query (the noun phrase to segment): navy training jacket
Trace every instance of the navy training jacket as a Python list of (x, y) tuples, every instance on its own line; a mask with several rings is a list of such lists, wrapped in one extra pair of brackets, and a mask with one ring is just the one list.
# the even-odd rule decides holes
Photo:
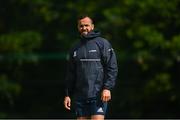
[(68, 64), (65, 94), (67, 96), (73, 96), (78, 99), (79, 98), (85, 98), (97, 97), (103, 88), (111, 90), (114, 86), (118, 71), (116, 56), (114, 51), (110, 43), (105, 39), (101, 37), (100, 36), (100, 32), (95, 30), (89, 33), (88, 34), (88, 35), (81, 37), (81, 41), (70, 51)]

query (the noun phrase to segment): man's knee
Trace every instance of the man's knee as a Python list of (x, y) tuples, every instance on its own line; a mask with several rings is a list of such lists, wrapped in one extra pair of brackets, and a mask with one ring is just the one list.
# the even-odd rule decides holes
[(92, 115), (91, 118), (93, 120), (104, 120), (104, 115)]

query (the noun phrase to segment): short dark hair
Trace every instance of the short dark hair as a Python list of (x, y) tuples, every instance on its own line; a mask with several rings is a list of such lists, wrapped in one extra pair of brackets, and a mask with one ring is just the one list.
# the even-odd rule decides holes
[(91, 16), (86, 14), (82, 14), (80, 15), (79, 15), (77, 19), (78, 21), (82, 19), (87, 17), (90, 18), (90, 19), (93, 25), (93, 20)]

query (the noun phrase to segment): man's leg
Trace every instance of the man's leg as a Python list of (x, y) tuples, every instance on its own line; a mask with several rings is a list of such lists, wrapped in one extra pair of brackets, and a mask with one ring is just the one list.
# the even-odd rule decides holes
[(96, 100), (96, 102), (94, 103), (92, 103), (92, 108), (91, 106), (92, 111), (91, 118), (93, 120), (104, 120), (106, 112), (107, 106), (107, 102), (103, 102), (100, 100)]
[(91, 120), (104, 120), (104, 115), (92, 115), (91, 118)]
[(88, 117), (77, 117), (77, 120), (88, 120)]

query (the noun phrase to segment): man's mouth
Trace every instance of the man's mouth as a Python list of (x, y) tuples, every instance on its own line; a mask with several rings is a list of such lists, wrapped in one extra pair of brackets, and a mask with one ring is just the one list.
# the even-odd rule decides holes
[(82, 31), (82, 34), (87, 34), (89, 32), (85, 31)]

